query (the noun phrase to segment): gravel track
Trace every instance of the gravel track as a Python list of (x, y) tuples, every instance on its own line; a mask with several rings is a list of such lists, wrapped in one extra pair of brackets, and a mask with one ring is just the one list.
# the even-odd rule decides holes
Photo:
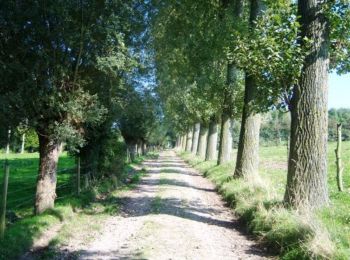
[(92, 243), (81, 248), (74, 249), (81, 252), (79, 259), (265, 259), (269, 258), (260, 246), (240, 231), (240, 226), (231, 209), (226, 207), (220, 196), (216, 193), (213, 184), (201, 176), (198, 172), (187, 165), (184, 161), (177, 157), (173, 151), (163, 151), (157, 160), (147, 160), (143, 165), (147, 170), (148, 174), (141, 181), (136, 189), (123, 193), (120, 198), (121, 206), (121, 215), (114, 217), (110, 217), (106, 222), (103, 229)]

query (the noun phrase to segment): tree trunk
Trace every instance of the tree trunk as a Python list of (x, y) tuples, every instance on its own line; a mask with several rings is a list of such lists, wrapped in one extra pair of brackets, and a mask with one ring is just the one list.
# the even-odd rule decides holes
[(127, 147), (129, 154), (129, 160), (130, 162), (134, 162), (137, 154), (137, 144), (133, 142), (129, 142), (131, 143), (127, 143)]
[(181, 151), (184, 151), (186, 147), (186, 137), (187, 136), (183, 135), (181, 137), (181, 148), (180, 146)]
[[(255, 111), (253, 106), (257, 103), (256, 101), (258, 97), (256, 81), (252, 75), (246, 75), (245, 84), (245, 92), (242, 116), (240, 135), (238, 147), (236, 165), (234, 175), (236, 177), (253, 178), (258, 174), (259, 160), (259, 139), (261, 119), (261, 115)], [(254, 28), (256, 19), (261, 13), (263, 9), (263, 4), (261, 0), (251, 0), (250, 19), (250, 25), (251, 29)]]
[(190, 129), (187, 134), (186, 147), (186, 152), (191, 152), (192, 144), (193, 133), (193, 129)]
[(141, 152), (143, 156), (147, 154), (147, 145), (145, 141), (142, 141), (141, 148)]
[(138, 156), (142, 156), (142, 153), (143, 141), (139, 141), (137, 144), (137, 154)]
[(196, 155), (202, 158), (205, 158), (207, 145), (208, 135), (208, 126), (203, 123), (199, 125), (201, 126), (200, 127), (199, 140), (198, 147)]
[(285, 199), (286, 204), (295, 208), (318, 208), (328, 204), (327, 171), (327, 139), (328, 115), (327, 111), (328, 85), (329, 51), (329, 25), (325, 14), (323, 8), (326, 1), (314, 0), (305, 0), (303, 1), (298, 1), (298, 12), (300, 17), (301, 31), (300, 39), (309, 38), (312, 43), (309, 54), (305, 59), (299, 84), (295, 86), (291, 103), (291, 128), (290, 151)]
[(25, 148), (25, 133), (23, 133), (22, 135), (22, 139), (21, 142), (22, 140), (21, 145), (21, 152), (19, 153), (24, 154)]
[(200, 123), (196, 123), (194, 127), (193, 134), (192, 144), (191, 151), (194, 154), (196, 154), (198, 146), (199, 138), (200, 127)]
[(216, 121), (215, 120), (211, 120), (209, 125), (209, 129), (207, 145), (205, 160), (207, 161), (212, 160), (216, 160), (217, 158), (217, 147), (218, 129), (218, 125)]
[(179, 150), (181, 145), (181, 137), (178, 135), (176, 139), (176, 143), (175, 148), (177, 150)]
[(182, 151), (185, 151), (186, 150), (187, 136), (185, 133), (182, 138), (183, 138), (182, 143)]
[(63, 141), (60, 145), (59, 150), (59, 154), (60, 154), (64, 151), (65, 147), (65, 143)]
[(219, 144), (219, 152), (217, 164), (220, 165), (229, 162), (231, 158), (232, 148), (232, 139), (231, 124), (232, 122), (229, 116), (225, 113), (223, 113), (222, 116), (221, 124), (221, 128)]
[(255, 81), (251, 76), (247, 76), (245, 84), (245, 95), (244, 102), (241, 125), (240, 135), (237, 154), (236, 166), (234, 174), (235, 177), (246, 177), (244, 178), (252, 177), (258, 174), (259, 160), (259, 136), (260, 130), (261, 118), (260, 114), (253, 111), (252, 105), (257, 97), (257, 87)]
[(39, 164), (39, 170), (36, 191), (35, 210), (35, 214), (40, 214), (46, 210), (54, 207), (54, 203), (56, 196), (56, 187), (57, 179), (56, 174), (59, 155), (59, 148), (60, 144), (56, 141), (52, 140), (48, 137), (39, 134), (39, 151), (40, 155)]
[(11, 129), (8, 129), (8, 135), (6, 149), (6, 154), (9, 154), (10, 152), (10, 145), (11, 133)]

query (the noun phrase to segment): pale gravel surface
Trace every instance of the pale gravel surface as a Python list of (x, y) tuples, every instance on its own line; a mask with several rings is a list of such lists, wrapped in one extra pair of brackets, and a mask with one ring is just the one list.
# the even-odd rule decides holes
[(175, 155), (174, 151), (166, 151), (161, 153), (159, 159), (146, 161), (144, 165), (148, 171), (147, 176), (143, 178), (137, 188), (122, 194), (120, 200), (122, 207), (120, 216), (110, 217), (106, 222), (103, 229), (91, 244), (78, 247), (71, 246), (76, 252), (80, 251), (80, 259), (264, 259), (268, 258), (262, 249), (253, 241), (249, 239), (239, 231), (239, 224), (230, 209), (226, 207), (219, 195), (215, 192), (213, 184), (204, 178)]

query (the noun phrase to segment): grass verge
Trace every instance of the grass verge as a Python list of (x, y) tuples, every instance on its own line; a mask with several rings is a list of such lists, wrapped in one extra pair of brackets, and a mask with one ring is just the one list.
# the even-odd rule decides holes
[[(234, 162), (226, 165), (216, 166), (216, 162), (205, 162), (189, 153), (179, 153), (182, 158), (213, 182), (226, 201), (235, 209), (235, 213), (246, 223), (249, 231), (259, 237), (267, 246), (280, 255), (280, 259), (350, 259), (350, 216), (350, 196), (349, 192), (350, 176), (344, 177), (346, 192), (340, 193), (336, 190), (333, 144), (330, 144), (329, 159), (329, 185), (331, 205), (317, 212), (298, 212), (284, 208), (282, 203), (286, 179), (286, 160), (287, 156), (286, 147), (261, 148), (260, 157), (261, 163), (259, 180), (252, 180), (248, 181), (232, 178)], [(343, 158), (350, 159), (350, 143), (345, 143)], [(349, 159), (344, 168), (350, 167)]]
[[(42, 258), (50, 259), (50, 256), (55, 252), (55, 248), (68, 239), (72, 233), (77, 232), (85, 226), (92, 230), (99, 228), (99, 224), (105, 217), (118, 213), (118, 193), (122, 190), (132, 189), (139, 181), (144, 173), (145, 175), (145, 169), (139, 167), (143, 160), (150, 157), (152, 158), (157, 155), (152, 154), (148, 157), (140, 157), (136, 162), (125, 166), (122, 174), (118, 173), (119, 179), (112, 175), (111, 177), (102, 179), (91, 184), (90, 188), (83, 190), (79, 197), (71, 194), (56, 201), (56, 208), (46, 211), (44, 214), (37, 216), (27, 213), (20, 219), (9, 225), (6, 231), (4, 239), (0, 242), (0, 259), (16, 259), (30, 249), (34, 241), (54, 225), (64, 223), (63, 228), (50, 244), (50, 248), (43, 253)], [(96, 222), (93, 226), (90, 224)]]

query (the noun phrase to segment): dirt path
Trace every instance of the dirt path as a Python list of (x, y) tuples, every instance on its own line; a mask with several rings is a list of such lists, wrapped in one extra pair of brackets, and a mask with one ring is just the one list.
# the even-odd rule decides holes
[(237, 229), (238, 224), (230, 209), (224, 206), (224, 203), (216, 193), (213, 185), (188, 166), (171, 151), (162, 152), (158, 160), (145, 162), (144, 166), (148, 169), (148, 174), (140, 183), (137, 188), (122, 195), (121, 200), (121, 215), (107, 220), (104, 230), (97, 236), (95, 241), (83, 248), (74, 248), (81, 252), (80, 259), (265, 259), (264, 252), (257, 246), (255, 242), (248, 239)]

